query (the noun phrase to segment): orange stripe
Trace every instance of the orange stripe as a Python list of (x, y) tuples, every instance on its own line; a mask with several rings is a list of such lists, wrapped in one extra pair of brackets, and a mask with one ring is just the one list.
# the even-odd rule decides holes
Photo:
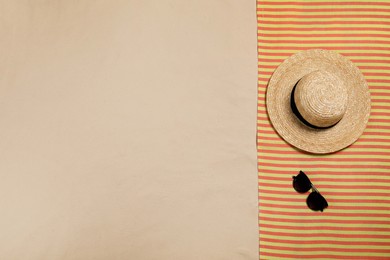
[[(372, 103), (373, 102), (376, 102), (385, 103), (390, 101), (390, 99), (386, 99), (380, 98), (382, 99), (375, 98), (371, 98)], [(384, 119), (378, 119), (370, 118), (370, 121), (373, 122), (389, 122), (388, 120)], [(389, 108), (390, 106), (384, 106), (373, 105), (370, 107), (374, 109), (385, 108)], [(257, 100), (261, 101), (266, 101), (265, 97), (262, 97)], [(371, 88), (374, 89), (381, 89), (381, 87), (377, 87), (379, 88)], [(381, 93), (378, 93), (378, 95), (382, 96)], [(265, 106), (264, 104), (260, 104), (261, 106)]]
[[(342, 51), (338, 50), (343, 56), (352, 56), (371, 57), (390, 57), (390, 54), (382, 53), (384, 54), (376, 53), (363, 53), (353, 52), (343, 53)], [(259, 55), (266, 56), (278, 56), (279, 52), (262, 52), (261, 48), (260, 50), (259, 48), (258, 53)], [(286, 57), (290, 56), (296, 52), (284, 52), (282, 56)], [(257, 42), (260, 43), (260, 41)], [(292, 34), (291, 36), (293, 36)]]
[[(374, 125), (367, 125), (366, 129), (390, 129), (390, 126)], [(390, 106), (373, 106), (370, 108), (375, 109), (390, 109)], [(261, 127), (266, 127), (271, 128), (271, 126), (270, 124), (266, 124), (258, 123), (257, 125)], [(262, 106), (264, 106), (263, 104)]]
[[(359, 169), (361, 168), (380, 169), (390, 169), (390, 165), (337, 165), (321, 164), (317, 163), (317, 164), (312, 163), (314, 164), (311, 164), (311, 167), (318, 168), (326, 168), (324, 167), (331, 169), (336, 168), (334, 169), (343, 168)], [(262, 162), (262, 166), (266, 166), (277, 167), (275, 166), (284, 167), (293, 167), (296, 165), (292, 164), (286, 164), (270, 163)], [(390, 155), (390, 151), (389, 150), (388, 155)]]
[[(306, 234), (302, 233), (296, 236), (305, 237), (315, 237), (343, 238), (357, 238), (355, 237), (364, 238), (371, 238), (386, 239), (390, 239), (390, 235), (370, 234), (358, 234), (360, 235), (352, 234), (342, 234), (328, 233), (320, 233)], [(284, 232), (266, 231), (260, 231), (264, 234), (283, 237), (284, 236), (291, 236), (291, 233)]]
[[(342, 153), (344, 155), (351, 155), (351, 156), (356, 155), (360, 155), (375, 156), (373, 155), (389, 156), (390, 153), (388, 152), (381, 152), (377, 151), (373, 152), (359, 151), (345, 151), (343, 150), (338, 153)], [(260, 148), (259, 152), (261, 152), (273, 154), (292, 155), (296, 155), (297, 151), (291, 151), (275, 150), (269, 149), (265, 150), (261, 150)], [(390, 136), (390, 133), (385, 133), (389, 136)], [(282, 160), (283, 158), (279, 159)], [(262, 131), (259, 132), (262, 133)], [(366, 173), (369, 174), (369, 172)]]
[[(310, 241), (302, 240), (298, 242), (301, 244), (325, 244), (323, 243), (334, 245), (353, 245), (370, 246), (368, 245), (375, 246), (386, 246), (390, 247), (390, 242), (381, 242), (361, 241), (349, 241), (329, 240), (312, 240)], [(276, 243), (293, 244), (297, 242), (295, 240), (283, 239), (263, 238), (261, 240), (273, 243)]]
[[(389, 186), (373, 185), (372, 184), (368, 185), (356, 185), (356, 184), (349, 186), (347, 186), (343, 184), (337, 184), (336, 180), (334, 185), (330, 185), (324, 184), (320, 186), (324, 189), (341, 188), (343, 188), (345, 190), (353, 190), (357, 189), (372, 190), (379, 190), (377, 189), (384, 190), (389, 190), (390, 188)], [(268, 183), (264, 182), (266, 183), (259, 183), (262, 187), (266, 187), (285, 188), (286, 186), (286, 184), (282, 184)], [(287, 186), (288, 187), (290, 187), (291, 186), (289, 182)], [(295, 166), (291, 166), (291, 168), (297, 166), (293, 165)], [(390, 193), (387, 194), (390, 196)], [(336, 165), (335, 169), (337, 167)]]
[(359, 8), (307, 8), (301, 8), (297, 7), (293, 8), (294, 7), (284, 8), (275, 8), (263, 7), (261, 8), (257, 8), (257, 11), (264, 12), (276, 12), (280, 13), (289, 12), (302, 12), (301, 16), (306, 14), (304, 13), (319, 13), (330, 12), (328, 13), (337, 12), (351, 13), (368, 12), (383, 12), (390, 11), (390, 9), (386, 8), (365, 8), (367, 7)]
[[(325, 182), (323, 181), (339, 183), (354, 181), (352, 182), (357, 183), (365, 183), (369, 182), (371, 183), (375, 182), (380, 183), (385, 183), (390, 184), (390, 179), (379, 179), (365, 178), (352, 180), (351, 178), (339, 178), (335, 179), (331, 177), (339, 174), (333, 174), (326, 177), (319, 177), (318, 178), (316, 174), (311, 174), (311, 178), (313, 182)], [(279, 177), (271, 176), (262, 176), (262, 180), (259, 180), (259, 185), (261, 185), (262, 181), (263, 180), (267, 180), (284, 182), (288, 181), (292, 184), (292, 178), (291, 179), (289, 175), (287, 179), (286, 180), (286, 176)], [(291, 173), (291, 177), (294, 174), (292, 173)], [(343, 184), (340, 185), (343, 186)]]
[[(359, 66), (360, 69), (365, 69), (382, 70), (389, 70), (390, 68), (390, 66)], [(259, 64), (258, 67), (258, 68), (271, 69), (276, 69), (277, 66), (273, 65), (263, 65)], [(266, 73), (272, 74), (272, 72), (262, 72), (262, 74), (268, 74)], [(370, 87), (378, 89), (380, 87), (376, 86), (374, 87)], [(387, 89), (384, 85), (382, 88), (383, 89)]]
[[(258, 197), (261, 200), (279, 201), (286, 202), (298, 202), (302, 203), (302, 198), (297, 198), (299, 197), (294, 198), (288, 197), (282, 198), (278, 198), (268, 197), (263, 195)], [(361, 220), (348, 220), (349, 225), (350, 224), (382, 224), (390, 225), (390, 220), (386, 221)], [(305, 221), (302, 219), (297, 220), (293, 219), (269, 218), (263, 217), (260, 219), (265, 220), (282, 222), (301, 223)], [(358, 199), (360, 203), (387, 203), (390, 201), (386, 200), (363, 199)], [(344, 200), (338, 199), (334, 199), (330, 200), (328, 197), (328, 201), (334, 203), (354, 203), (358, 202), (354, 199)], [(322, 223), (344, 223), (345, 225), (345, 220), (329, 219), (325, 220), (322, 220)], [(305, 220), (309, 223), (312, 223), (312, 220)]]
[[(374, 138), (370, 138), (363, 136), (359, 138), (359, 141), (363, 142), (384, 142), (384, 143), (388, 142), (388, 139)], [(279, 141), (282, 140), (278, 137), (272, 137), (264, 136), (260, 136), (259, 139), (264, 140), (272, 140)], [(257, 119), (263, 120), (263, 118), (259, 118)], [(352, 158), (350, 158), (354, 160), (356, 159)], [(339, 159), (344, 159), (342, 158), (341, 158)], [(275, 160), (277, 160), (276, 158)], [(390, 158), (389, 159), (390, 161)]]
[[(390, 121), (387, 119), (375, 119), (371, 117), (376, 116), (390, 116), (390, 113), (384, 112), (372, 112), (371, 115), (370, 122), (381, 122), (385, 123)], [(258, 121), (259, 120), (267, 121), (269, 119), (265, 117), (257, 117)], [(384, 99), (382, 100), (381, 98), (381, 101), (376, 101), (379, 102), (389, 102), (390, 100)], [(264, 97), (258, 100), (265, 101)], [(378, 95), (382, 96), (381, 92), (380, 94), (379, 92)], [(382, 141), (385, 141), (385, 139), (382, 139)], [(390, 97), (390, 93), (386, 93), (389, 94)], [(278, 140), (280, 139), (276, 139), (274, 140)], [(371, 99), (374, 100), (376, 99)], [(377, 100), (379, 100), (378, 98)]]
[[(388, 80), (374, 80), (366, 79), (367, 83), (378, 83), (382, 85), (371, 86), (370, 89), (371, 90), (385, 90), (386, 88), (386, 86), (385, 86)], [(272, 76), (272, 72), (269, 72), (269, 77), (267, 77), (264, 75), (266, 77), (258, 77), (258, 80), (261, 81), (266, 81), (268, 84), (268, 79), (269, 81), (271, 74)], [(267, 67), (262, 65), (258, 65), (259, 67), (259, 69), (274, 69), (274, 66), (269, 66)], [(378, 96), (383, 94), (386, 95), (389, 93), (383, 92), (379, 93), (372, 93), (374, 94)], [(263, 100), (265, 100), (265, 96), (261, 97), (258, 98), (261, 98)], [(264, 83), (259, 83), (260, 86), (264, 85)], [(374, 67), (371, 67), (371, 69), (374, 69)], [(362, 66), (359, 67), (362, 68)], [(267, 72), (263, 73), (266, 74), (266, 73)], [(390, 67), (389, 68), (390, 70)], [(381, 84), (382, 83), (384, 84)], [(265, 94), (265, 91), (264, 92)]]
[[(390, 73), (380, 72), (372, 72), (368, 71), (363, 74), (366, 76), (390, 76)], [(272, 74), (272, 72), (265, 71), (261, 71), (259, 74), (259, 78), (265, 79), (267, 82)], [(370, 89), (376, 89), (374, 90), (381, 89), (388, 89), (388, 87), (386, 86), (370, 86)], [(265, 93), (265, 90), (261, 90), (259, 91), (263, 91), (259, 93)], [(265, 88), (266, 86), (261, 84), (260, 86)], [(277, 66), (272, 66), (272, 69), (275, 69), (276, 67)], [(264, 61), (262, 58), (260, 61)], [(262, 66), (258, 65), (256, 66), (260, 67)], [(357, 66), (361, 68), (363, 67), (361, 66)], [(260, 77), (262, 76), (267, 76), (265, 77)], [(366, 68), (370, 68), (372, 67), (368, 67)], [(386, 68), (389, 69), (390, 67)], [(356, 60), (353, 61), (356, 62)], [(261, 72), (261, 76), (260, 74)], [(390, 62), (389, 63), (390, 65)]]
[[(307, 248), (301, 247), (300, 246), (299, 251), (306, 251), (304, 252), (311, 251), (323, 251), (332, 250), (332, 252), (355, 252), (370, 253), (368, 252), (377, 253), (389, 253), (390, 255), (390, 249), (366, 248), (339, 248), (328, 246), (330, 247), (326, 247), (322, 246), (324, 247), (313, 247)], [(284, 246), (275, 246), (266, 244), (264, 247), (265, 248), (281, 250), (296, 250), (296, 247)], [(341, 236), (338, 237), (342, 237), (342, 234)]]
[[(326, 49), (331, 50), (376, 50), (374, 51), (382, 50), (386, 51), (390, 50), (390, 47), (376, 47), (352, 46), (328, 46), (330, 47), (326, 47)], [(298, 46), (262, 46), (263, 49), (278, 50), (306, 50), (307, 48), (308, 47)], [(318, 47), (312, 47), (315, 48), (320, 48)]]
[[(373, 59), (369, 60), (365, 59), (353, 59), (353, 62), (358, 63), (389, 63), (390, 65), (390, 60), (386, 60), (380, 59), (382, 60), (377, 59)], [(384, 72), (368, 72), (363, 74), (366, 76), (390, 76), (390, 73)], [(270, 59), (266, 58), (262, 58), (258, 60), (262, 62), (282, 63), (285, 60), (283, 59), (275, 59), (277, 58)]]
[[(297, 259), (297, 254), (281, 253), (266, 252), (262, 252), (260, 255), (260, 259), (283, 259), (287, 258), (292, 259)], [(371, 256), (368, 258), (364, 256), (353, 256), (337, 255), (331, 254), (332, 259), (340, 259), (361, 260), (384, 260), (389, 259), (385, 257), (387, 256), (381, 257), (375, 256)], [(326, 259), (330, 257), (329, 253), (325, 255), (323, 254), (315, 254), (311, 255), (309, 254), (305, 254), (303, 255), (299, 254), (299, 259)], [(264, 256), (267, 257), (267, 258), (263, 258)], [(273, 257), (272, 258), (268, 258), (269, 257)]]
[[(390, 96), (390, 94), (385, 92), (380, 92), (382, 93), (372, 93), (371, 96)], [(383, 86), (373, 86), (369, 89), (373, 90), (377, 90), (384, 89), (387, 87)], [(258, 80), (267, 81), (267, 83), (270, 78), (271, 77), (258, 77)], [(261, 94), (265, 94), (265, 91), (260, 91), (257, 93)], [(259, 97), (263, 100), (265, 100), (265, 96), (263, 97)], [(366, 74), (368, 77), (370, 73), (366, 73)], [(377, 81), (380, 83), (387, 83), (385, 82), (381, 82)], [(270, 76), (272, 73), (273, 72), (270, 72)], [(377, 76), (375, 75), (374, 75), (372, 76)]]
[[(317, 226), (314, 228), (311, 226), (304, 226), (306, 225), (298, 226), (279, 225), (271, 224), (263, 224), (263, 228), (285, 229), (288, 230), (300, 230), (298, 231), (305, 230), (310, 230), (314, 229), (314, 232), (326, 230), (336, 230), (349, 231), (353, 231), (357, 229), (354, 227), (344, 227), (324, 226)], [(362, 227), (361, 226), (359, 230), (360, 230), (364, 232), (367, 231), (372, 231), (376, 232), (385, 231), (389, 231), (389, 228), (386, 229), (382, 228)], [(390, 240), (388, 243), (390, 244)]]
[[(390, 31), (390, 28), (384, 27), (386, 28), (382, 28), (378, 27), (376, 28), (364, 27), (344, 27), (346, 28), (340, 27), (327, 27), (313, 28), (309, 27), (305, 28), (299, 28), (299, 29), (292, 27), (281, 27), (277, 28), (269, 27), (264, 27), (260, 26), (259, 25), (258, 30), (273, 31), (327, 31), (331, 30), (340, 31), (368, 31)], [(281, 16), (281, 18), (285, 18), (285, 16)]]
[[(366, 44), (374, 43), (385, 44), (390, 44), (390, 41), (370, 40), (358, 40), (360, 41), (354, 40), (309, 40), (302, 38), (304, 39), (296, 40), (262, 40), (263, 43), (271, 43), (276, 44), (280, 43), (280, 44), (284, 43), (284, 44), (288, 43), (297, 44), (303, 44), (307, 43), (316, 44), (328, 44), (326, 43), (339, 44), (357, 43)], [(390, 34), (388, 37), (390, 38)]]
[[(389, 149), (390, 151), (390, 145), (386, 145), (380, 144), (382, 145), (374, 144), (375, 145), (354, 144), (353, 148), (360, 148), (373, 149), (377, 148), (384, 149)], [(272, 144), (259, 142), (258, 145), (266, 145), (270, 147), (280, 147), (285, 148), (290, 146), (286, 143), (278, 144)], [(389, 162), (390, 160), (384, 160), (381, 162), (385, 162), (385, 161)], [(347, 161), (345, 160), (334, 160), (337, 161)], [(372, 159), (367, 159), (368, 161), (372, 161)], [(357, 161), (355, 160), (357, 159), (353, 160), (351, 161)], [(378, 160), (377, 162), (379, 162)], [(390, 156), (390, 153), (389, 154)]]
[[(310, 21), (288, 21), (268, 20), (262, 20), (258, 22), (260, 23), (258, 24), (275, 24), (286, 25), (284, 24), (293, 25), (328, 25), (341, 24), (345, 24), (352, 25), (350, 24), (363, 25), (370, 25), (374, 24), (381, 25), (390, 25), (390, 22), (384, 21), (345, 21), (341, 20), (337, 21), (328, 20), (324, 20), (314, 21), (316, 20)], [(359, 37), (361, 36), (360, 34)]]
[[(366, 171), (356, 172), (352, 171), (350, 172), (343, 172), (343, 175), (348, 176), (352, 175), (353, 176), (388, 176), (389, 174), (385, 172)], [(291, 176), (291, 170), (275, 169), (262, 169), (263, 174), (264, 173), (266, 173), (283, 174), (281, 175), (290, 174)], [(317, 170), (310, 173), (311, 175), (322, 174), (330, 175), (335, 174), (340, 175), (340, 173), (334, 170), (333, 171), (329, 170), (321, 170), (317, 169)]]
[[(343, 37), (347, 39), (349, 38), (364, 37), (369, 37), (386, 38), (390, 38), (390, 35), (384, 34), (333, 34), (314, 34), (316, 33), (310, 34), (298, 34), (293, 31), (294, 32), (279, 34), (271, 34), (260, 32), (259, 32), (258, 36), (269, 37), (279, 37), (277, 38), (293, 37), (310, 39), (313, 38), (325, 38), (338, 37), (340, 38)], [(264, 40), (261, 41), (264, 42)]]
[(319, 19), (334, 18), (357, 18), (355, 19), (363, 18), (374, 19), (376, 18), (389, 19), (390, 17), (389, 15), (381, 15), (365, 14), (341, 15), (336, 14), (322, 15), (285, 15), (287, 14), (278, 15), (264, 14), (263, 17), (272, 18), (315, 18)]
[[(369, 211), (372, 210), (378, 211), (381, 210), (390, 210), (390, 207), (383, 207), (375, 206), (377, 207), (367, 206), (359, 206), (359, 209), (355, 206), (340, 206), (335, 205), (331, 206), (332, 211), (333, 210), (356, 210), (356, 209)], [(269, 207), (287, 209), (302, 209), (302, 208), (306, 209), (306, 206), (304, 200), (300, 202), (303, 202), (301, 206), (289, 205), (280, 205), (273, 203), (258, 203), (262, 206), (265, 207)], [(355, 227), (351, 228), (347, 227), (330, 227), (322, 225), (317, 227), (318, 230), (347, 230), (352, 231), (357, 229)], [(360, 232), (361, 231), (381, 231), (390, 232), (390, 228), (369, 228), (359, 227)], [(296, 227), (290, 226), (282, 226), (272, 225), (275, 228), (296, 229)], [(298, 226), (298, 230), (304, 229), (305, 228), (299, 227)], [(271, 225), (267, 225), (267, 226), (271, 227)]]
[[(374, 3), (372, 1), (362, 2), (351, 1), (329, 2), (297, 2), (293, 2), (287, 1), (283, 2), (271, 1), (258, 1), (258, 6), (261, 5), (272, 5), (276, 6), (283, 5), (287, 5), (316, 6), (330, 5), (333, 6), (354, 6), (358, 5), (363, 6), (367, 5), (386, 6), (390, 6), (390, 3), (386, 2), (378, 2), (378, 1)], [(280, 10), (284, 10), (281, 7)], [(258, 10), (262, 8), (257, 8)]]
[[(327, 212), (326, 215), (328, 217), (352, 217), (350, 218), (357, 217), (371, 217), (384, 218), (388, 218), (390, 217), (390, 213), (358, 213), (360, 214), (343, 212), (339, 211), (341, 212)], [(307, 216), (307, 213), (297, 212), (287, 212), (275, 210), (267, 210), (261, 209), (261, 213), (281, 215), (288, 216), (303, 216), (301, 217)], [(389, 233), (388, 238), (390, 238), (390, 234)], [(342, 228), (341, 225), (340, 228)]]
[(302, 15), (305, 15), (307, 13), (316, 13), (321, 12), (319, 13), (328, 12), (353, 12), (357, 13), (362, 12), (390, 12), (390, 9), (382, 8), (320, 8), (322, 9), (316, 8), (282, 8), (284, 9), (278, 8), (270, 8), (266, 7), (268, 8), (258, 8), (257, 11), (266, 12), (276, 12), (280, 13), (287, 12), (302, 12), (301, 16)]
[[(381, 192), (347, 192), (341, 191), (343, 192), (337, 192), (327, 191), (326, 193), (328, 197), (331, 196), (357, 196), (355, 195), (363, 196), (384, 197), (388, 197), (389, 195), (389, 193)], [(280, 191), (267, 190), (263, 190), (260, 186), (259, 191), (259, 192), (267, 194), (280, 194)], [(295, 196), (296, 194), (296, 192), (286, 192), (286, 195)], [(364, 215), (364, 216), (369, 217), (373, 217), (373, 215), (369, 214), (368, 215)], [(276, 214), (280, 214), (282, 213), (273, 212)], [(386, 215), (385, 217), (390, 217), (390, 215)], [(326, 194), (323, 192), (322, 192), (322, 193)]]
[[(316, 161), (320, 160), (326, 162), (353, 162), (357, 160), (353, 158), (315, 158), (315, 157), (293, 158), (289, 157), (291, 158), (284, 158), (284, 161), (288, 161), (307, 162)], [(389, 162), (390, 164), (390, 159), (372, 158), (359, 158), (359, 162)], [(273, 156), (268, 156), (262, 155), (261, 157), (262, 159), (278, 161), (281, 157)]]
[[(277, 259), (281, 258), (282, 259), (284, 258), (297, 259), (297, 255), (299, 256), (299, 259), (326, 259), (332, 257), (332, 259), (340, 259), (361, 260), (382, 260), (389, 259), (385, 256), (381, 257), (374, 256), (370, 256), (368, 259), (366, 256), (350, 256), (340, 255), (330, 254), (332, 255), (326, 254), (312, 254), (314, 255), (306, 254), (296, 254), (280, 253), (265, 252), (261, 252), (260, 255), (260, 259)], [(265, 255), (267, 258), (263, 258)], [(267, 256), (271, 257), (273, 258), (268, 258), (269, 257)]]

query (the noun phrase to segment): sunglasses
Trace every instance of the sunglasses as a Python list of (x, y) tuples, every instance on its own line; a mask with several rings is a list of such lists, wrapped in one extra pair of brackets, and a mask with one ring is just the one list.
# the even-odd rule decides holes
[(314, 211), (322, 211), (329, 206), (326, 200), (313, 185), (307, 175), (302, 171), (301, 170), (297, 176), (293, 176), (293, 186), (296, 191), (300, 193), (304, 193), (309, 191), (310, 189), (314, 190), (308, 195), (306, 202), (309, 208)]

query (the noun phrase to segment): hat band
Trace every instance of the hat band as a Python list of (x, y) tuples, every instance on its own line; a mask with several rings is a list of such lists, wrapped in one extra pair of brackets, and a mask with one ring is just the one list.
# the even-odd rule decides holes
[(298, 119), (307, 126), (308, 126), (315, 129), (327, 129), (332, 127), (336, 125), (341, 119), (334, 124), (330, 126), (325, 127), (321, 127), (313, 125), (306, 120), (304, 118), (299, 111), (296, 105), (295, 99), (294, 96), (295, 90), (300, 80), (298, 80), (298, 81), (293, 88), (290, 99), (290, 105), (293, 112)]

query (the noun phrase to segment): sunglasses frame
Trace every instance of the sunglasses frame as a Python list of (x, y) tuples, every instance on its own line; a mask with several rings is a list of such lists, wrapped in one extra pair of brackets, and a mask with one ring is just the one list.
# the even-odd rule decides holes
[[(292, 176), (293, 180), (293, 189), (299, 193), (304, 193), (309, 192), (311, 189), (312, 191), (307, 198), (306, 203), (307, 201), (307, 205), (311, 210), (316, 211), (320, 210), (319, 211), (323, 212), (324, 209), (328, 207), (328, 203), (326, 199), (322, 196), (318, 190), (310, 180), (308, 176), (302, 171), (301, 170), (297, 176)], [(303, 182), (301, 186), (306, 186), (302, 189), (297, 189), (298, 186), (295, 186), (299, 180), (297, 179), (299, 179)], [(318, 200), (311, 203), (310, 199), (314, 199), (312, 200), (316, 199)], [(314, 202), (318, 202), (318, 206), (317, 204), (316, 206)], [(317, 196), (314, 198), (312, 197)]]

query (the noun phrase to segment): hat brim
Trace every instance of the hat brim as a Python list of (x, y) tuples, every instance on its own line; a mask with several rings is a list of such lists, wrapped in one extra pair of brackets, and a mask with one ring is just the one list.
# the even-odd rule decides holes
[[(266, 99), (267, 111), (273, 126), (277, 132), (285, 141), (302, 150), (313, 153), (324, 154), (338, 151), (354, 143), (361, 135), (366, 127), (370, 113), (370, 95), (367, 83), (359, 69), (349, 60), (343, 56), (333, 51), (321, 50), (307, 50), (295, 54), (286, 59), (275, 71), (271, 77), (267, 88)], [(321, 70), (326, 71), (336, 76), (340, 79), (340, 83), (346, 87), (348, 95), (348, 102), (346, 111), (343, 117), (335, 126), (325, 129), (315, 129), (308, 126), (301, 122), (294, 114), (291, 108), (290, 101), (292, 89), (299, 80), (304, 76), (316, 70)]]

